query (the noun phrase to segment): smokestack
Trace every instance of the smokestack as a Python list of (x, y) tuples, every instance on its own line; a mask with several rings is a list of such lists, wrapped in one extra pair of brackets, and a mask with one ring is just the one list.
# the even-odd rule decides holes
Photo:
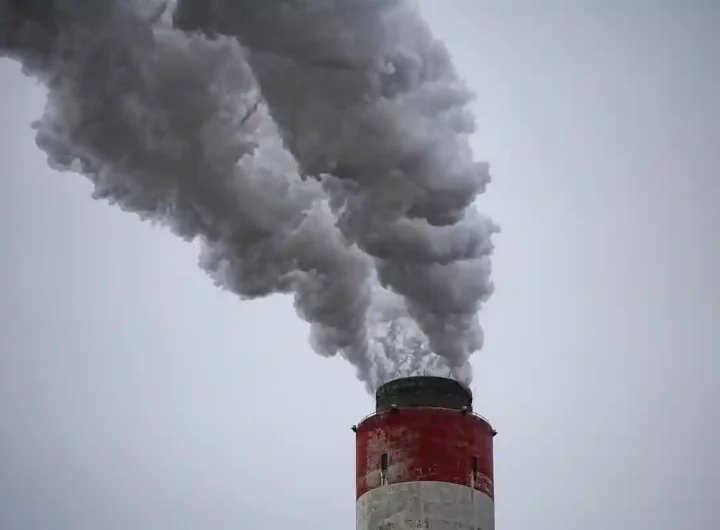
[(352, 428), (356, 433), (356, 530), (381, 530), (387, 528), (423, 528), (429, 530), (460, 528), (479, 530), (494, 530), (493, 455), (493, 438), (496, 433), (488, 421), (472, 411), (472, 394), (468, 388), (454, 380), (432, 376), (414, 376), (391, 381), (380, 387), (376, 394), (376, 411)]

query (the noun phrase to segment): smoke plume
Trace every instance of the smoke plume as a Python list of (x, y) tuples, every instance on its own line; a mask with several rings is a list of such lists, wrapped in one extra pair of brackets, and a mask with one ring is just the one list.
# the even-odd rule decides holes
[(84, 174), (94, 185), (94, 195), (150, 221), (165, 225), (181, 238), (201, 241), (200, 264), (218, 285), (248, 300), (276, 293), (293, 294), (298, 314), (311, 324), (311, 345), (323, 356), (341, 355), (351, 362), (369, 389), (390, 378), (424, 372), (468, 379), (470, 355), (483, 345), (476, 311), (491, 292), (489, 261), (494, 224), (477, 213), (473, 202), (489, 181), (486, 164), (474, 162), (467, 140), (474, 123), (466, 108), (470, 95), (457, 78), (445, 49), (432, 36), (411, 2), (399, 0), (181, 0), (176, 7), (158, 0), (0, 0), (0, 53), (21, 62), (26, 73), (47, 85), (48, 99), (44, 115), (36, 124), (38, 144), (54, 169)]

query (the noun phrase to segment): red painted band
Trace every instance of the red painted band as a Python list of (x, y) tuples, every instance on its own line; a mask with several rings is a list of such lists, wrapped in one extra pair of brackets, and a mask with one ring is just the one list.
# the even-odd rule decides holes
[(454, 410), (434, 408), (408, 408), (388, 411), (367, 418), (357, 427), (356, 444), (356, 494), (358, 498), (368, 491), (387, 484), (418, 481), (437, 481), (472, 487), (493, 497), (493, 429), (487, 421), (477, 416)]

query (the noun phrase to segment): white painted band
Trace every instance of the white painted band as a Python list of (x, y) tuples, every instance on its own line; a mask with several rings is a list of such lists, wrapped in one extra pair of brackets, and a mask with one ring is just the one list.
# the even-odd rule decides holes
[(464, 486), (441, 482), (424, 481), (400, 483), (384, 486), (368, 491), (358, 499), (356, 507), (356, 530), (407, 530), (421, 528), (427, 530), (495, 530), (494, 501), (483, 492)]

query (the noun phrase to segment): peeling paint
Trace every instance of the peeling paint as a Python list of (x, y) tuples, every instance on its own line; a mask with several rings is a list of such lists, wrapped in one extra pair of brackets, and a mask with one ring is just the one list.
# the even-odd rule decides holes
[[(478, 416), (449, 409), (418, 407), (385, 412), (371, 416), (358, 425), (356, 436), (357, 498), (376, 488), (383, 486), (409, 482), (435, 481), (458, 485), (493, 497), (493, 429), (487, 421)], [(388, 456), (388, 467), (386, 473), (380, 473), (381, 457), (385, 452)]]

